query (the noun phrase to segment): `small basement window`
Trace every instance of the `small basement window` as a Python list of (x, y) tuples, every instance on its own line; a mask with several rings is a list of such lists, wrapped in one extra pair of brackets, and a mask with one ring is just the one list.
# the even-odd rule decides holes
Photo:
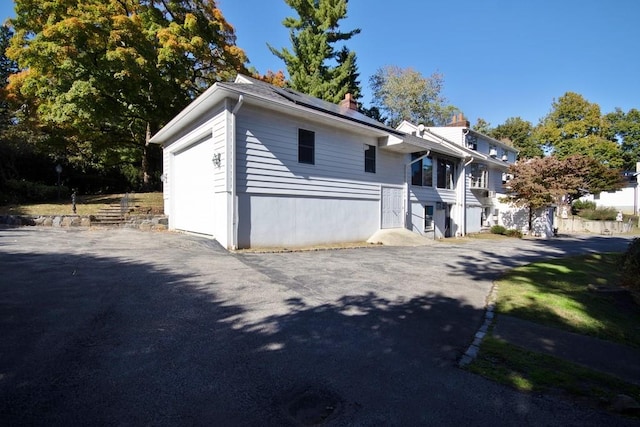
[(364, 160), (365, 172), (376, 173), (376, 147), (372, 145), (365, 145)]
[(299, 163), (311, 164), (311, 165), (315, 164), (315, 132), (303, 129), (298, 129), (298, 159)]

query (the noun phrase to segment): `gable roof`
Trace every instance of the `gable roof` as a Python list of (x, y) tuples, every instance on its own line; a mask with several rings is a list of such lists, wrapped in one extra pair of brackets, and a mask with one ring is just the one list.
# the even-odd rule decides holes
[(288, 88), (281, 88), (244, 75), (239, 75), (234, 82), (217, 82), (197, 98), (176, 116), (151, 138), (150, 142), (161, 144), (167, 142), (174, 136), (193, 123), (226, 98), (237, 99), (242, 95), (245, 102), (265, 106), (271, 109), (306, 115), (311, 115), (328, 120), (350, 123), (362, 129), (367, 129), (378, 136), (391, 134), (401, 136), (405, 133), (396, 130), (372, 119), (357, 111), (309, 96)]

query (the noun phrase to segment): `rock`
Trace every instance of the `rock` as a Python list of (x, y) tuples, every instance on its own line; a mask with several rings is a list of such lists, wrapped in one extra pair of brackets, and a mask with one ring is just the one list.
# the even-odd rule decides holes
[(166, 217), (155, 217), (154, 216), (153, 221), (155, 225), (163, 225), (167, 226), (168, 224), (168, 218)]
[(54, 227), (60, 227), (62, 223), (62, 217), (58, 216), (57, 216), (53, 218), (52, 225)]
[(151, 221), (145, 220), (139, 225), (140, 230), (147, 231), (151, 230), (153, 225)]
[(609, 408), (612, 411), (617, 413), (632, 414), (640, 414), (640, 403), (633, 398), (627, 395), (623, 394), (619, 394), (611, 400)]
[(84, 227), (88, 227), (91, 225), (91, 221), (90, 218), (84, 217), (83, 216), (80, 220), (80, 225)]
[(42, 225), (45, 226), (53, 226), (53, 219), (49, 217), (46, 217), (43, 222)]

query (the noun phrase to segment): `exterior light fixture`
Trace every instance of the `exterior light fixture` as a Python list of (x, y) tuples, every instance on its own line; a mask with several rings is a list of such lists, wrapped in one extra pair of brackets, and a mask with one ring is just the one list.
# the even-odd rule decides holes
[(221, 154), (219, 153), (214, 153), (212, 160), (214, 167), (219, 168), (220, 168), (221, 164)]

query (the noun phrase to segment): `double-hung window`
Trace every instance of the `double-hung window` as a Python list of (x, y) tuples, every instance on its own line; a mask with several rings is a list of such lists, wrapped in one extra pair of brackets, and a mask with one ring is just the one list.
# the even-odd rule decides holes
[(315, 132), (303, 129), (298, 129), (298, 159), (299, 163), (302, 163), (314, 165), (315, 163)]
[(365, 145), (364, 158), (364, 164), (365, 172), (376, 173), (376, 147), (372, 145)]

